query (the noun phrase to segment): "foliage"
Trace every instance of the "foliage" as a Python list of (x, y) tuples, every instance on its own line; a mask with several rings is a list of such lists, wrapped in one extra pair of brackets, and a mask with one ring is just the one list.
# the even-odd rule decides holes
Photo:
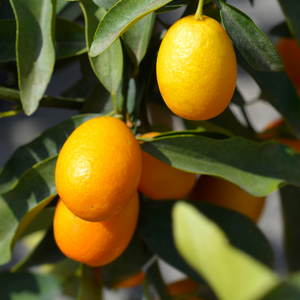
[[(42, 233), (41, 239), (32, 248), (30, 253), (11, 269), (0, 274), (0, 299), (53, 299), (62, 293), (76, 299), (100, 299), (103, 286), (110, 288), (141, 270), (145, 271), (144, 294), (148, 297), (148, 282), (153, 285), (162, 300), (171, 299), (157, 264), (157, 255), (207, 289), (199, 289), (198, 295), (204, 299), (237, 300), (255, 300), (300, 299), (299, 211), (300, 165), (300, 153), (274, 140), (279, 135), (296, 140), (300, 138), (300, 100), (296, 88), (290, 78), (283, 70), (284, 65), (280, 55), (265, 35), (248, 16), (225, 1), (204, 0), (204, 14), (222, 22), (235, 47), (237, 62), (259, 85), (263, 99), (275, 108), (284, 118), (282, 125), (271, 132), (270, 139), (262, 141), (260, 135), (253, 129), (245, 111), (246, 103), (237, 88), (231, 101), (243, 111), (248, 126), (242, 126), (228, 107), (221, 115), (206, 121), (183, 121), (186, 130), (177, 131), (161, 126), (157, 129), (148, 119), (148, 108), (153, 106), (152, 115), (172, 116), (158, 92), (155, 71), (157, 53), (165, 31), (169, 26), (162, 21), (162, 14), (185, 6), (184, 16), (195, 13), (199, 1), (191, 0), (2, 0), (0, 7), (0, 69), (17, 75), (18, 83), (0, 86), (0, 98), (12, 102), (14, 106), (10, 111), (0, 112), (0, 117), (12, 117), (22, 111), (30, 117), (38, 107), (54, 107), (62, 109), (73, 109), (77, 115), (43, 132), (31, 142), (18, 148), (0, 171), (0, 264), (4, 265), (11, 260), (12, 252), (17, 241), (28, 238), (35, 233)], [(274, 257), (270, 243), (254, 222), (237, 212), (214, 205), (197, 201), (153, 201), (140, 193), (140, 216), (135, 234), (125, 252), (114, 261), (101, 269), (101, 284), (96, 271), (67, 259), (56, 246), (52, 227), (53, 211), (58, 199), (54, 176), (57, 157), (65, 141), (76, 128), (86, 121), (102, 115), (116, 115), (125, 122), (136, 136), (149, 131), (163, 131), (163, 134), (150, 139), (140, 138), (142, 150), (169, 165), (187, 172), (217, 176), (233, 183), (253, 196), (265, 196), (280, 189), (285, 225), (286, 259), (293, 274), (284, 279), (277, 276), (273, 271)], [(278, 0), (286, 19), (271, 30), (274, 35), (294, 38), (300, 46), (300, 3), (292, 0)], [(69, 62), (81, 63), (82, 79), (58, 96), (45, 95), (47, 86), (60, 67)]]

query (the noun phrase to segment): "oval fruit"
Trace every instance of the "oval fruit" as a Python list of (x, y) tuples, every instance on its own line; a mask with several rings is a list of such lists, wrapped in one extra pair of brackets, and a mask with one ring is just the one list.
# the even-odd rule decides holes
[(108, 220), (100, 222), (91, 222), (83, 220), (76, 216), (64, 204), (60, 199), (57, 205), (54, 218), (54, 236), (57, 244), (61, 251), (68, 257), (79, 262), (95, 267), (104, 265), (109, 263), (121, 255), (128, 245), (133, 235), (137, 224), (139, 209), (139, 202), (138, 193), (136, 192), (131, 200), (125, 208), (116, 216)]
[[(142, 171), (140, 181), (138, 186), (138, 190), (145, 195), (150, 198), (154, 200), (158, 200), (179, 199), (186, 197), (193, 187), (196, 181), (196, 174), (183, 171), (175, 168), (155, 158), (142, 150)], [(156, 132), (144, 134), (139, 137), (152, 137), (160, 134)]]
[(142, 164), (142, 160), (140, 147), (135, 137), (125, 123), (113, 117), (99, 117), (90, 120), (84, 123), (76, 129), (66, 141), (59, 155), (56, 167), (55, 176), (56, 185), (59, 196), (65, 204), (74, 214), (83, 219), (89, 221), (102, 221), (110, 218), (118, 214), (128, 203), (136, 191), (140, 179)]
[(247, 216), (255, 222), (259, 219), (264, 206), (265, 201), (265, 197), (255, 197), (249, 194), (232, 183), (212, 176), (205, 175), (201, 175), (196, 184), (194, 189), (191, 194), (189, 198), (192, 200), (200, 200), (206, 202), (215, 204), (234, 210)]
[(195, 20), (193, 16), (187, 16), (174, 23), (167, 32), (161, 44), (158, 55), (157, 62), (157, 79), (159, 88), (162, 96), (167, 106), (177, 115), (183, 118), (191, 120), (206, 120), (214, 117), (220, 114), (228, 105), (234, 93), (237, 75), (237, 66), (235, 53), (230, 39), (223, 27), (215, 20), (205, 15), (203, 20)]

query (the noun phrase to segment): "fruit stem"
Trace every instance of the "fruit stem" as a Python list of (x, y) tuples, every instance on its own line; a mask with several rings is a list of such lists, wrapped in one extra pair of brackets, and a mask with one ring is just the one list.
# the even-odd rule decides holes
[(203, 20), (203, 10), (204, 0), (199, 0), (197, 10), (194, 17), (195, 20)]

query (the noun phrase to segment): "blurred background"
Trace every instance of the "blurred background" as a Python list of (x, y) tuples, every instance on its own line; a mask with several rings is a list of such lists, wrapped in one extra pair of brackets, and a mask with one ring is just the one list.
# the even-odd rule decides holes
[[(41, 132), (65, 120), (78, 113), (77, 111), (63, 109), (45, 108), (39, 108), (32, 116), (28, 117), (23, 112), (13, 117), (0, 119), (0, 168), (4, 165), (15, 149), (21, 145), (29, 142), (37, 136)], [(258, 225), (270, 241), (274, 251), (276, 259), (275, 271), (283, 275), (287, 272), (283, 256), (283, 234), (281, 210), (279, 198), (279, 194), (276, 192), (267, 197), (267, 201), (262, 215), (259, 221)], [(260, 90), (256, 83), (242, 70), (238, 68), (238, 74), (237, 85), (248, 104), (246, 110), (253, 127), (260, 133), (268, 123), (280, 117), (276, 110), (263, 100), (258, 100), (260, 95)], [(275, 25), (283, 21), (284, 17), (277, 1), (275, 0), (254, 1), (254, 6), (252, 7), (249, 0), (228, 0), (227, 2), (233, 5), (247, 14), (254, 22), (269, 38), (273, 44), (276, 44), (277, 38), (269, 35), (269, 30)], [(56, 72), (49, 85), (46, 94), (50, 95), (57, 96), (70, 87), (81, 78), (81, 75), (79, 63), (68, 63)], [(185, 276), (162, 261), (161, 260), (162, 273), (165, 280), (168, 283), (175, 281)], [(171, 24), (179, 18), (184, 9), (184, 7), (175, 11), (165, 13), (159, 16), (166, 24)], [(1, 268), (8, 268), (16, 262), (26, 251), (26, 246), (19, 243), (15, 248), (13, 262)], [(15, 81), (16, 75), (12, 73), (7, 75), (0, 67), (0, 85)], [(246, 124), (243, 115), (237, 106), (230, 104), (230, 108), (242, 124)], [(0, 100), (0, 111), (6, 111), (11, 109), (11, 103), (6, 101)], [(124, 295), (114, 291), (106, 291), (106, 296), (113, 296), (114, 299), (124, 299)], [(173, 118), (173, 125), (175, 130), (182, 129), (181, 122)], [(130, 292), (130, 298), (136, 298), (139, 294), (140, 287)]]

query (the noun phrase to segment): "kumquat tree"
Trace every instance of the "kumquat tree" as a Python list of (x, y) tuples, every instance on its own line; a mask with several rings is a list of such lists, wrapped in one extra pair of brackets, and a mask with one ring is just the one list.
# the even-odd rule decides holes
[[(55, 121), (55, 111), (68, 112), (63, 119), (14, 151), (0, 169), (0, 300), (81, 300), (114, 299), (110, 292), (118, 293), (118, 299), (177, 300), (185, 299), (212, 300), (285, 300), (300, 299), (300, 22), (300, 0), (270, 0), (269, 12), (275, 3), (283, 17), (265, 34), (249, 16), (235, 6), (235, 1), (207, 0), (0, 0), (0, 109), (0, 125), (2, 133), (8, 121), (12, 123), (20, 116), (29, 119), (42, 108)], [(276, 191), (280, 194), (284, 233), (284, 260), (288, 270), (283, 275), (275, 269), (276, 257), (270, 241), (257, 223), (265, 206), (266, 196)], [(260, 131), (247, 110), (249, 102), (239, 84), (240, 74), (246, 74), (256, 84), (259, 94), (253, 101), (263, 101), (280, 116)], [(72, 64), (80, 65), (79, 79), (67, 86), (60, 80), (61, 93), (52, 95), (49, 86), (60, 71)], [(182, 273), (182, 279), (167, 283), (162, 273), (161, 260)], [(20, 244), (26, 245), (27, 251), (15, 261), (14, 250)], [(257, 0), (239, 0), (255, 8)], [(165, 16), (176, 16), (172, 23)]]

